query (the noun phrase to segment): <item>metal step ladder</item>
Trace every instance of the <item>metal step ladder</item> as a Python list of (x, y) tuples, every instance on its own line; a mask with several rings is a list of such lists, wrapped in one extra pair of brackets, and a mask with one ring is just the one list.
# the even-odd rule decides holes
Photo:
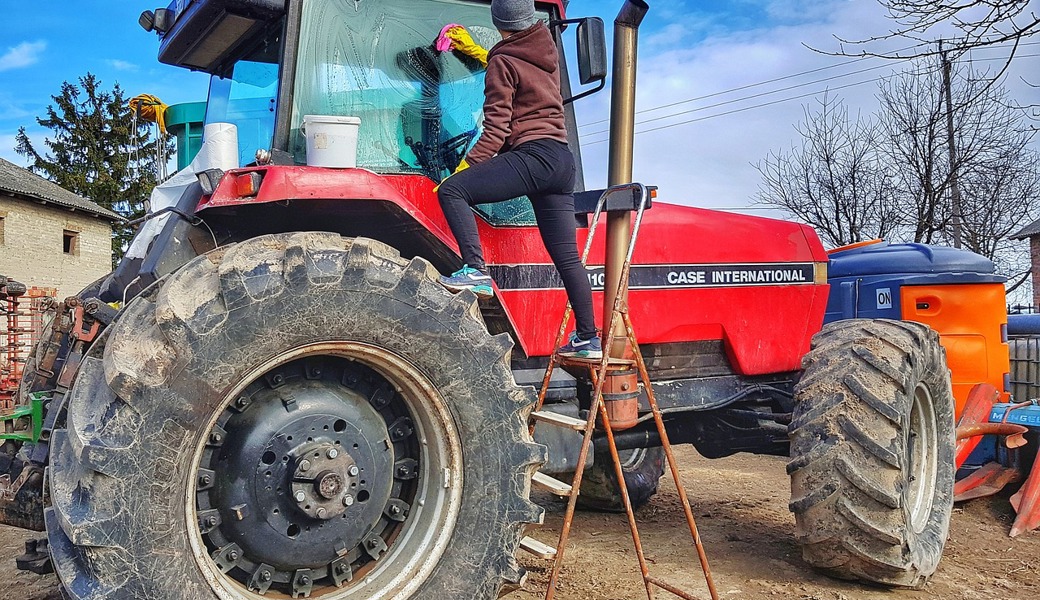
[[(532, 485), (569, 499), (557, 545), (552, 547), (529, 536), (522, 539), (520, 549), (554, 563), (545, 596), (546, 600), (554, 598), (580, 490), (583, 472), (588, 456), (598, 416), (605, 432), (648, 599), (653, 600), (655, 588), (660, 588), (684, 599), (693, 600), (695, 596), (650, 575), (612, 430), (604, 396), (604, 385), (610, 371), (638, 369), (639, 379), (648, 400), (672, 476), (682, 503), (689, 528), (712, 600), (719, 599), (689, 501), (682, 483), (648, 373), (639, 349), (623, 292), (627, 283), (633, 254), (644, 212), (655, 189), (636, 183), (612, 187), (601, 196), (595, 211), (582, 257), (582, 264), (586, 264), (600, 216), (604, 210), (636, 210), (636, 216), (613, 307), (607, 325), (603, 359), (570, 358), (559, 356), (558, 350), (563, 340), (572, 309), (568, 303), (554, 346), (555, 350), (549, 361), (531, 420), (531, 433), (539, 425), (562, 427), (582, 432), (584, 436), (572, 483), (563, 482), (539, 472), (532, 479)], [(542, 410), (554, 369), (559, 366), (586, 370), (593, 387), (592, 404), (585, 420)], [(610, 354), (617, 337), (615, 331), (619, 323), (623, 324), (632, 359), (611, 358)]]

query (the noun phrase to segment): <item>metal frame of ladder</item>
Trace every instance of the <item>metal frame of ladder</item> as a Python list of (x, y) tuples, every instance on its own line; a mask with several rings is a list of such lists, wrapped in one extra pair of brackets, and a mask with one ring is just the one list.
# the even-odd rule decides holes
[[(613, 307), (606, 332), (603, 358), (599, 360), (561, 357), (557, 354), (573, 309), (568, 302), (532, 416), (531, 433), (539, 423), (570, 428), (585, 434), (571, 485), (540, 473), (536, 474), (531, 483), (560, 496), (569, 497), (557, 547), (552, 547), (527, 536), (521, 542), (521, 548), (542, 558), (555, 561), (544, 599), (553, 600), (574, 515), (584, 469), (587, 460), (598, 415), (603, 424), (627, 516), (648, 600), (653, 600), (655, 586), (684, 599), (695, 600), (694, 596), (650, 575), (603, 396), (603, 389), (607, 373), (613, 369), (630, 369), (634, 363), (648, 399), (670, 470), (679, 494), (711, 598), (717, 600), (718, 596), (690, 504), (682, 483), (648, 373), (640, 351), (622, 292), (628, 279), (631, 262), (644, 211), (650, 197), (650, 190), (642, 184), (634, 183), (610, 188), (601, 196), (595, 211), (581, 261), (584, 266), (587, 261), (598, 222), (611, 194), (623, 192), (640, 194), (636, 218)], [(587, 368), (594, 387), (592, 402), (587, 419), (583, 420), (542, 410), (552, 373), (557, 365), (577, 366)], [(623, 323), (635, 360), (610, 359), (610, 351), (616, 339), (615, 331), (619, 318)]]

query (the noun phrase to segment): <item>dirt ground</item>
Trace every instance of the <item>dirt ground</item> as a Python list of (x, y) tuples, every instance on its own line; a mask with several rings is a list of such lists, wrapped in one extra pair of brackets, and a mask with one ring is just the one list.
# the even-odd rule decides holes
[[(694, 509), (721, 599), (869, 600), (984, 599), (1032, 600), (1040, 597), (1040, 530), (1013, 540), (1006, 536), (1014, 515), (1005, 495), (956, 506), (951, 535), (938, 571), (923, 590), (886, 591), (828, 579), (805, 567), (793, 542), (793, 518), (786, 508), (789, 491), (782, 458), (743, 455), (707, 461), (685, 447), (677, 454), (685, 484)], [(557, 596), (561, 600), (616, 600), (645, 598), (624, 515), (578, 514)], [(637, 515), (652, 573), (702, 598), (708, 597), (674, 487), (665, 479), (660, 493)], [(0, 526), (0, 553), (10, 561), (0, 572), (0, 588), (23, 600), (60, 600), (52, 575), (41, 577), (14, 570), (13, 558), (22, 552), (26, 532)], [(531, 575), (525, 588), (506, 597), (510, 600), (532, 600), (543, 597), (549, 563), (535, 558), (521, 557)], [(565, 505), (541, 496), (537, 499), (550, 502), (546, 528), (533, 534), (541, 540), (554, 543)], [(656, 598), (671, 598), (670, 594), (658, 592)]]

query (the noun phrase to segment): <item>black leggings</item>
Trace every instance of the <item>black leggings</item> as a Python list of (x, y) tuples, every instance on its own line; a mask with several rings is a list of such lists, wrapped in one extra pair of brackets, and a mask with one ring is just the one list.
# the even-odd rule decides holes
[(448, 223), (459, 245), (463, 262), (474, 268), (487, 272), (471, 205), (501, 202), (525, 195), (530, 198), (543, 242), (562, 279), (575, 315), (577, 333), (585, 339), (596, 333), (590, 283), (577, 251), (573, 190), (575, 179), (575, 162), (567, 144), (553, 140), (536, 140), (519, 146), (452, 176), (443, 182), (437, 194)]

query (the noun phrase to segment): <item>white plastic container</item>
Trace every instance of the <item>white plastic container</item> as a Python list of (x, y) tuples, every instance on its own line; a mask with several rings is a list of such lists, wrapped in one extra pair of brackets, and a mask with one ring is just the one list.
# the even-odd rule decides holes
[(308, 166), (339, 168), (353, 168), (357, 166), (357, 156), (358, 134), (361, 121), (359, 117), (316, 115), (304, 115), (303, 120), (303, 131), (306, 137), (307, 152), (306, 161)]

